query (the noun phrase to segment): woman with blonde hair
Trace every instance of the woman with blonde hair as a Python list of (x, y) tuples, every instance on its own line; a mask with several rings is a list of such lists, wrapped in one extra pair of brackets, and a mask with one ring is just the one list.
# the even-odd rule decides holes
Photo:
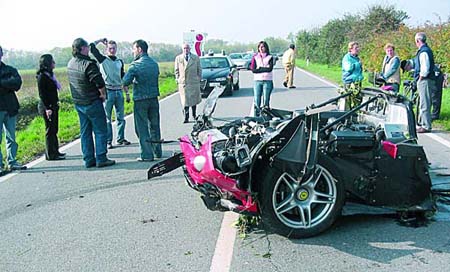
[(361, 82), (364, 78), (363, 75), (362, 64), (360, 59), (358, 55), (360, 51), (359, 43), (354, 41), (353, 41), (348, 44), (348, 53), (343, 57), (342, 62), (342, 78), (344, 85), (346, 89), (352, 84), (359, 85), (357, 86), (361, 87)]
[(387, 43), (384, 48), (386, 53), (386, 55), (383, 60), (381, 71), (380, 75), (386, 82), (385, 86), (391, 86), (393, 91), (397, 93), (399, 91), (400, 77), (400, 61), (399, 57), (395, 53), (395, 46), (391, 43)]

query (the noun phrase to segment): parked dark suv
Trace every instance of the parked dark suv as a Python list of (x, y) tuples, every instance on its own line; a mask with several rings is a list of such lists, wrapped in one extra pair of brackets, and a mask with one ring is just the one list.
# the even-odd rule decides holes
[(224, 95), (231, 96), (234, 90), (239, 90), (239, 72), (236, 65), (232, 63), (231, 59), (227, 56), (217, 55), (207, 56), (200, 57), (200, 61), (202, 70), (202, 77), (201, 88), (202, 96), (206, 96), (212, 91), (214, 87), (219, 86), (225, 86)]

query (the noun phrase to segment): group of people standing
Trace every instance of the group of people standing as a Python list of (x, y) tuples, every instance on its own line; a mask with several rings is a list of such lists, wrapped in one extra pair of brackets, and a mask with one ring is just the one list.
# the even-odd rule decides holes
[[(142, 40), (136, 40), (133, 44), (134, 59), (126, 73), (123, 61), (116, 56), (117, 50), (116, 42), (102, 38), (90, 44), (81, 37), (72, 42), (72, 57), (67, 66), (71, 94), (79, 117), (82, 155), (85, 167), (104, 167), (114, 165), (116, 161), (108, 159), (107, 150), (113, 148), (112, 121), (112, 112), (114, 107), (117, 121), (116, 145), (129, 145), (130, 143), (125, 137), (124, 100), (130, 103), (129, 85), (133, 84), (134, 120), (135, 132), (139, 140), (140, 154), (137, 160), (141, 162), (151, 161), (162, 156), (159, 105), (159, 67), (155, 60), (148, 56), (148, 44)], [(431, 120), (439, 117), (440, 97), (435, 95), (437, 87), (433, 52), (426, 43), (427, 37), (422, 31), (415, 35), (415, 42), (418, 50), (414, 59), (401, 62), (395, 51), (395, 46), (389, 42), (384, 47), (386, 54), (382, 63), (381, 76), (385, 82), (385, 89), (398, 92), (400, 84), (400, 66), (404, 71), (413, 69), (420, 100), (417, 133), (431, 132)], [(66, 154), (59, 152), (58, 136), (59, 106), (58, 92), (62, 86), (53, 73), (55, 62), (51, 54), (44, 54), (40, 58), (36, 77), (40, 100), (38, 110), (44, 119), (46, 131), (46, 149), (45, 156), (47, 160), (64, 160)], [(23, 170), (27, 168), (17, 162), (16, 157), (18, 146), (15, 140), (16, 118), (20, 106), (15, 93), (21, 88), (22, 80), (16, 69), (1, 62), (3, 52), (0, 46), (0, 137), (0, 141), (4, 129), (6, 133), (7, 169), (0, 160), (0, 176), (9, 170)], [(184, 119), (184, 123), (189, 122), (189, 108), (194, 119), (196, 115), (196, 107), (201, 101), (200, 83), (202, 76), (199, 56), (191, 53), (191, 47), (187, 43), (183, 45), (183, 52), (175, 58), (175, 77), (180, 95)], [(254, 75), (254, 95), (253, 108), (255, 116), (259, 116), (263, 107), (270, 107), (270, 99), (273, 88), (273, 69), (275, 61), (266, 42), (262, 41), (257, 44), (257, 53), (252, 56), (250, 68)], [(348, 53), (342, 58), (342, 78), (345, 89), (360, 88), (363, 77), (362, 63), (358, 55), (360, 48), (358, 42), (349, 42)], [(284, 53), (282, 60), (286, 75), (283, 84), (286, 88), (296, 88), (293, 84), (295, 61), (295, 45), (291, 44)], [(101, 54), (96, 46), (102, 42), (106, 47), (106, 55)], [(437, 101), (433, 107), (435, 113), (431, 114), (432, 101)], [(90, 51), (96, 60), (89, 58)]]
[[(133, 51), (134, 59), (126, 73), (124, 71), (124, 66), (122, 61), (116, 57), (117, 46), (115, 42), (102, 39), (90, 44), (80, 37), (72, 43), (72, 52), (73, 58), (69, 61), (67, 69), (71, 92), (80, 123), (81, 146), (85, 168), (95, 167), (104, 167), (114, 165), (115, 161), (107, 158), (107, 148), (113, 148), (112, 141), (113, 140), (111, 122), (112, 108), (115, 107), (118, 128), (117, 145), (129, 145), (130, 143), (124, 136), (125, 127), (124, 112), (124, 100), (123, 91), (125, 92), (126, 102), (130, 102), (128, 86), (133, 84), (133, 93), (135, 130), (140, 146), (140, 155), (136, 160), (141, 162), (153, 160), (162, 156), (162, 151), (160, 141), (160, 121), (158, 97), (159, 93), (159, 66), (148, 54), (148, 44), (142, 40), (136, 40), (133, 44)], [(102, 55), (95, 46), (101, 42), (105, 43), (107, 55)], [(101, 65), (88, 56), (90, 51)]]
[[(433, 52), (426, 42), (427, 38), (426, 34), (422, 32), (417, 32), (414, 38), (415, 44), (418, 49), (415, 57), (410, 60), (401, 61), (395, 52), (395, 47), (392, 43), (387, 43), (384, 48), (386, 53), (382, 63), (380, 76), (386, 83), (383, 89), (392, 91), (396, 93), (399, 91), (400, 81), (400, 67), (405, 71), (414, 70), (413, 76), (416, 83), (419, 97), (419, 104), (418, 121), (416, 129), (417, 133), (426, 133), (431, 131), (432, 127), (432, 121), (439, 118), (442, 93), (442, 80), (443, 76), (435, 65)], [(360, 50), (358, 42), (350, 42), (348, 45), (348, 53), (342, 58), (342, 78), (344, 85), (344, 89), (361, 88), (361, 83), (363, 79), (363, 74), (362, 63), (358, 55)]]
[[(136, 160), (141, 162), (152, 161), (156, 158), (162, 157), (162, 152), (160, 136), (159, 94), (159, 66), (148, 54), (148, 44), (142, 40), (136, 40), (133, 44), (133, 51), (134, 59), (125, 74), (123, 61), (116, 57), (117, 47), (116, 42), (104, 38), (90, 44), (82, 38), (76, 38), (72, 44), (72, 57), (67, 66), (67, 70), (71, 94), (75, 108), (79, 118), (82, 156), (85, 168), (114, 166), (115, 162), (107, 157), (107, 150), (113, 148), (112, 121), (112, 112), (114, 107), (117, 121), (116, 145), (127, 145), (131, 144), (125, 137), (124, 100), (130, 103), (129, 85), (133, 84), (133, 91), (135, 131), (139, 141), (140, 155)], [(45, 54), (40, 57), (36, 78), (39, 96), (38, 110), (45, 122), (45, 159), (50, 160), (64, 160), (66, 154), (59, 151), (58, 135), (59, 119), (59, 103), (58, 92), (62, 86), (54, 75), (55, 63), (53, 56), (49, 54)], [(16, 120), (19, 108), (19, 103), (15, 92), (21, 89), (22, 79), (16, 69), (1, 62), (3, 51), (0, 46), (0, 142), (4, 128), (6, 133), (7, 168), (3, 164), (3, 160), (0, 160), (0, 176), (12, 170), (23, 170), (27, 168), (16, 161), (18, 145), (15, 140)], [(102, 42), (106, 47), (106, 55), (102, 54), (95, 46)], [(90, 51), (96, 60), (89, 58)]]

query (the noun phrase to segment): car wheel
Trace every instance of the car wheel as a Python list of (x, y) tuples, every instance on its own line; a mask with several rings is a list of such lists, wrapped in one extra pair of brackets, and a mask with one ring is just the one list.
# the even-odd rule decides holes
[(240, 89), (239, 83), (239, 79), (235, 85), (233, 85), (233, 90), (235, 90), (235, 91)]
[(260, 205), (261, 215), (264, 225), (271, 230), (284, 236), (291, 238), (302, 238), (314, 236), (324, 231), (330, 227), (340, 215), (345, 198), (345, 188), (343, 182), (337, 178), (334, 168), (327, 161), (323, 160), (316, 165), (315, 173), (306, 181), (301, 184), (298, 183), (295, 176), (290, 173), (279, 170), (274, 167), (268, 168), (268, 172), (263, 180), (260, 192)]
[(232, 83), (231, 85), (227, 85), (225, 88), (224, 93), (223, 91), (222, 96), (232, 96), (233, 94), (233, 90)]

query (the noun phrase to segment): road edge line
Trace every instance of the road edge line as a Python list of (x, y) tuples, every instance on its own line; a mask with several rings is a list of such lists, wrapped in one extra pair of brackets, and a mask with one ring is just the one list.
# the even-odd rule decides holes
[(433, 140), (434, 140), (447, 147), (450, 148), (450, 142), (443, 138), (435, 134), (431, 133), (425, 133), (427, 134), (422, 134), (432, 139)]

